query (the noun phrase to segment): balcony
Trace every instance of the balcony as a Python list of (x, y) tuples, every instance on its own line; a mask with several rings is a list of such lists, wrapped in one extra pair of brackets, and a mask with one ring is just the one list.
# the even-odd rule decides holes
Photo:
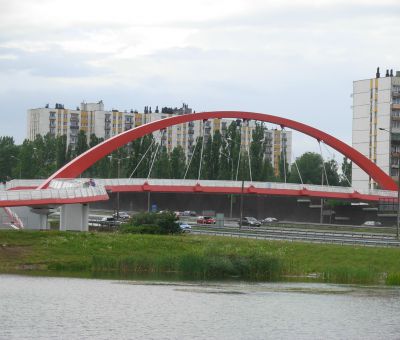
[(393, 103), (392, 105), (392, 109), (396, 110), (400, 110), (400, 103)]
[(392, 91), (392, 95), (395, 99), (396, 98), (400, 97), (400, 90), (394, 90)]

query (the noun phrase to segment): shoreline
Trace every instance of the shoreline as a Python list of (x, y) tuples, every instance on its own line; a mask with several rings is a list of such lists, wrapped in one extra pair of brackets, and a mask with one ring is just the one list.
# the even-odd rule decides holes
[(196, 281), (212, 281), (279, 282), (329, 283), (395, 285), (400, 285), (400, 249), (358, 247), (277, 241), (238, 239), (193, 235), (188, 234), (163, 236), (155, 235), (134, 235), (114, 233), (79, 233), (52, 231), (0, 231), (0, 273), (35, 276), (50, 276), (115, 279), (174, 280), (191, 282)]

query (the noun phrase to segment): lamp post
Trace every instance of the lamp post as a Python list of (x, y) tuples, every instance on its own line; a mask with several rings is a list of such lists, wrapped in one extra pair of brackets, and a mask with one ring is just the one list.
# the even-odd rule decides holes
[[(396, 232), (396, 239), (399, 240), (399, 236), (400, 218), (400, 154), (398, 153), (397, 152), (398, 164), (398, 177), (397, 188), (398, 186), (397, 195), (397, 205)], [(392, 133), (388, 130), (384, 128), (379, 128), (379, 130), (385, 131), (389, 133), (389, 137), (391, 134)]]
[[(230, 160), (231, 164), (231, 181), (233, 181), (233, 160), (230, 155), (226, 155), (225, 153), (220, 152), (221, 155), (225, 157), (229, 160)], [(230, 218), (232, 218), (233, 208), (233, 194), (230, 194)]]
[[(243, 166), (243, 162), (239, 157), (240, 161), (240, 167), (242, 175), (242, 181), (240, 199), (240, 214), (239, 229), (243, 228), (242, 227), (243, 213), (243, 204), (244, 184), (244, 175)], [(227, 138), (227, 140), (235, 144), (239, 145), (240, 149), (239, 151), (241, 154), (242, 150), (242, 144), (240, 144), (234, 140), (230, 138)], [(249, 154), (249, 162), (250, 172), (250, 176), (251, 178), (251, 173), (250, 156), (250, 152)], [(253, 143), (261, 142), (264, 138), (262, 138), (262, 139), (254, 141), (251, 142)]]
[[(113, 158), (112, 155), (108, 156), (111, 162), (114, 159), (118, 160), (117, 161), (117, 177), (119, 180), (120, 176), (120, 167), (121, 161), (125, 159), (129, 159), (131, 157), (129, 156), (122, 158)], [(117, 219), (119, 219), (120, 203), (120, 193), (121, 192), (117, 191), (117, 202), (116, 213)]]
[(16, 159), (19, 163), (19, 179), (21, 179), (21, 162), (20, 158), (17, 157), (12, 155), (11, 158)]

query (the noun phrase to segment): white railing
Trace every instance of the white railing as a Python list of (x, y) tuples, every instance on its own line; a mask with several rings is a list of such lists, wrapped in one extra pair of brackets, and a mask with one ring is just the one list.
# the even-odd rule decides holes
[[(357, 192), (364, 195), (370, 195), (386, 197), (397, 197), (397, 191), (382, 190), (376, 189), (370, 189), (356, 190), (352, 187), (348, 187), (304, 184), (284, 183), (266, 182), (256, 182), (244, 181), (244, 187), (247, 188), (253, 185), (255, 188), (266, 189), (276, 189), (297, 190), (301, 190), (305, 189), (311, 191), (352, 194)], [(205, 187), (219, 187), (240, 188), (243, 182), (239, 181), (206, 180), (199, 180), (190, 179), (186, 180), (178, 179), (147, 179), (133, 178), (131, 179), (123, 178), (115, 179), (96, 179), (95, 181), (101, 185), (106, 186), (144, 185), (146, 183), (151, 185), (186, 186), (194, 186), (198, 184)]]
[(6, 190), (8, 190), (19, 187), (37, 187), (41, 184), (42, 184), (44, 180), (42, 179), (15, 179), (6, 183)]
[[(199, 185), (203, 187), (214, 187), (241, 188), (243, 182), (239, 181), (218, 180), (172, 179), (116, 178), (110, 179), (95, 179), (89, 184), (89, 179), (83, 178), (77, 179), (58, 179), (51, 181), (48, 189), (40, 190), (20, 190), (0, 191), (0, 200), (32, 200), (55, 199), (69, 199), (107, 195), (106, 194), (105, 186), (125, 186), (132, 185), (141, 186), (145, 184), (161, 186), (194, 186)], [(256, 182), (244, 181), (244, 187), (248, 188), (251, 186), (261, 189), (306, 190), (313, 192), (324, 192), (352, 194), (357, 192), (363, 195), (370, 195), (393, 198), (397, 197), (397, 191), (378, 190), (372, 189), (359, 190), (349, 187), (339, 187), (335, 186), (286, 183), (264, 182)], [(40, 185), (43, 180), (14, 180), (7, 183), (6, 189), (21, 187), (36, 187)]]
[(53, 199), (71, 199), (93, 197), (103, 196), (107, 196), (107, 192), (103, 186), (96, 186), (98, 187), (78, 188), (59, 189), (27, 190), (22, 190), (0, 191), (0, 201), (19, 201), (26, 200), (31, 201)]

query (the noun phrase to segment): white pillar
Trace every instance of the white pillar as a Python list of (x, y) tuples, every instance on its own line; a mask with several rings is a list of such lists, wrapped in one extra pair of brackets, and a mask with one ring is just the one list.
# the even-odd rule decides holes
[(48, 214), (51, 212), (49, 208), (44, 207), (40, 208), (36, 208), (24, 206), (14, 207), (12, 209), (19, 217), (22, 221), (25, 229), (31, 229), (44, 230), (49, 229), (48, 220)]
[(68, 230), (77, 231), (88, 231), (88, 220), (89, 204), (70, 204), (68, 205), (62, 205), (60, 215), (60, 230), (64, 231)]

